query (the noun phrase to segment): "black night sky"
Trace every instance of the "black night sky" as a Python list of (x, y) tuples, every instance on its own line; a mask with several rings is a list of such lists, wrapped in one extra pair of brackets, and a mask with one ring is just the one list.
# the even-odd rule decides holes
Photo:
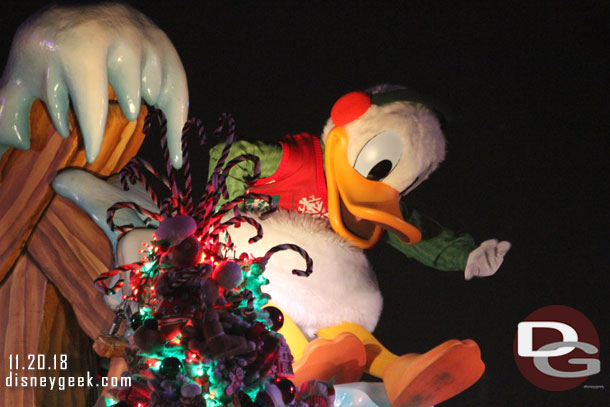
[[(306, 131), (319, 135), (335, 100), (346, 93), (380, 83), (401, 83), (431, 95), (449, 109), (448, 155), (438, 172), (405, 199), (413, 206), (451, 228), (469, 232), (479, 241), (495, 237), (514, 243), (498, 273), (494, 277), (466, 282), (461, 274), (434, 271), (405, 258), (390, 247), (377, 246), (368, 253), (384, 292), (385, 306), (376, 334), (394, 353), (422, 352), (450, 338), (474, 338), (480, 345), (488, 370), (477, 384), (443, 406), (582, 405), (607, 405), (609, 400), (608, 323), (610, 280), (608, 202), (604, 192), (608, 190), (610, 120), (609, 93), (610, 15), (607, 2), (524, 2), (499, 5), (489, 1), (447, 5), (437, 1), (369, 2), (185, 2), (135, 1), (130, 3), (153, 19), (170, 36), (184, 64), (189, 82), (191, 114), (213, 126), (216, 115), (226, 110), (236, 116), (238, 137), (271, 141), (285, 134)], [(512, 347), (517, 324), (535, 309), (552, 304), (568, 305), (587, 315), (600, 333), (602, 372), (585, 382), (592, 386), (606, 386), (603, 390), (579, 387), (566, 392), (547, 392), (536, 388), (521, 376), (514, 361)], [(1, 40), (0, 64), (4, 66), (13, 33), (21, 22), (46, 2), (22, 4), (10, 1), (0, 3)], [(153, 160), (159, 157), (157, 140), (148, 139), (141, 154)]]

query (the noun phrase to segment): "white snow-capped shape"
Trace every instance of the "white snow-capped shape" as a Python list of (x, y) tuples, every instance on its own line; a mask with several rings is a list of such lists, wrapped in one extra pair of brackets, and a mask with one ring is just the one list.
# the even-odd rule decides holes
[[(133, 184), (128, 191), (123, 190), (118, 181), (118, 175), (107, 180), (103, 180), (88, 172), (80, 169), (66, 169), (58, 174), (52, 184), (54, 191), (73, 202), (86, 212), (91, 218), (105, 233), (112, 245), (115, 253), (118, 235), (117, 231), (111, 231), (106, 221), (106, 214), (108, 209), (117, 202), (133, 202), (148, 210), (159, 213), (159, 211), (141, 184)], [(132, 224), (136, 227), (147, 227), (142, 217), (133, 210), (127, 208), (123, 208), (116, 211), (114, 219), (115, 224), (120, 225)]]
[(387, 407), (391, 406), (386, 393), (385, 388), (383, 383), (360, 382), (351, 383), (335, 385), (335, 396), (334, 407)]
[(104, 134), (108, 103), (108, 83), (113, 87), (125, 116), (132, 121), (136, 119), (140, 108), (141, 99), (161, 109), (167, 117), (168, 145), (173, 164), (177, 168), (182, 167), (181, 131), (188, 115), (188, 92), (185, 72), (177, 53), (167, 36), (143, 14), (125, 5), (108, 3), (94, 6), (51, 7), (27, 20), (16, 33), (5, 70), (0, 80), (0, 157), (8, 147), (30, 148), (29, 115), (32, 102), (39, 98), (45, 103), (57, 131), (65, 138), (69, 133), (68, 108), (71, 99), (83, 137), (87, 160), (93, 163), (99, 152)]

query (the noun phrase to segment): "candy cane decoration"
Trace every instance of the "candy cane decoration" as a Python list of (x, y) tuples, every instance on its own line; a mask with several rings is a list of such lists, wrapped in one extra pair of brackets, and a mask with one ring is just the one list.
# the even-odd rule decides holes
[(228, 114), (224, 113), (219, 117), (219, 124), (215, 131), (215, 134), (220, 134), (224, 128), (225, 125), (229, 125), (228, 134), (223, 150), (214, 170), (214, 173), (220, 174), (227, 158), (229, 154), (231, 146), (234, 140), (235, 134), (235, 122), (232, 116)]
[(193, 208), (192, 189), (192, 177), (190, 165), (190, 157), (188, 149), (188, 135), (194, 120), (192, 119), (186, 122), (182, 131), (181, 146), (183, 157), (183, 166), (182, 170), (185, 177), (185, 186), (180, 192), (180, 199), (184, 205), (183, 210), (184, 214), (191, 213)]
[(162, 111), (158, 111), (158, 117), (160, 124), (160, 130), (161, 136), (160, 140), (163, 156), (166, 166), (166, 172), (167, 176), (171, 179), (171, 175), (173, 172), (173, 168), (171, 160), (168, 146), (167, 135), (167, 120), (165, 116)]
[(222, 223), (218, 226), (214, 228), (212, 232), (209, 233), (209, 237), (214, 238), (218, 238), (218, 235), (227, 229), (231, 226), (238, 227), (243, 223), (249, 224), (255, 228), (257, 232), (256, 235), (249, 239), (249, 243), (254, 243), (262, 238), (263, 234), (262, 226), (257, 221), (250, 217), (246, 216), (236, 216)]
[(102, 274), (94, 280), (94, 285), (106, 295), (115, 294), (118, 289), (122, 288), (124, 281), (123, 279), (119, 279), (114, 285), (110, 286), (108, 285), (106, 280), (108, 280), (116, 276), (117, 274), (128, 271), (139, 270), (142, 266), (144, 262), (138, 262), (120, 266), (110, 270)]
[(212, 221), (223, 216), (230, 211), (238, 207), (238, 205), (251, 199), (256, 200), (260, 200), (266, 202), (269, 208), (261, 214), (265, 215), (275, 211), (278, 209), (277, 204), (271, 196), (263, 194), (255, 193), (250, 192), (238, 197), (222, 205), (215, 213), (211, 219)]
[(160, 221), (164, 219), (161, 214), (155, 213), (144, 208), (135, 203), (131, 202), (118, 202), (110, 207), (107, 212), (106, 220), (108, 225), (112, 231), (118, 230), (121, 234), (121, 235), (135, 228), (135, 226), (131, 224), (125, 225), (116, 225), (114, 222), (114, 218), (116, 211), (120, 209), (125, 208), (131, 209), (144, 216), (151, 218), (151, 219)]
[(260, 158), (252, 154), (243, 154), (234, 158), (227, 163), (224, 168), (221, 175), (223, 180), (222, 185), (221, 194), (224, 198), (228, 198), (228, 192), (226, 182), (227, 177), (228, 177), (231, 170), (236, 166), (242, 163), (249, 161), (253, 162), (254, 166), (253, 174), (247, 181), (248, 186), (252, 185), (259, 179), (261, 172), (261, 167)]
[(127, 164), (120, 172), (122, 185), (125, 190), (127, 190), (129, 185), (124, 182), (123, 172), (126, 172), (128, 174), (133, 174), (141, 178), (144, 176), (144, 171), (148, 172), (148, 173), (161, 181), (166, 188), (170, 191), (170, 186), (169, 179), (164, 175), (160, 173), (147, 161), (139, 157), (133, 157)]
[(234, 211), (234, 216), (238, 217), (241, 216), (238, 205), (249, 199), (257, 199), (264, 200), (269, 205), (269, 209), (261, 214), (261, 219), (265, 215), (277, 210), (277, 205), (273, 199), (268, 195), (253, 193), (249, 193), (238, 197), (222, 205), (211, 217), (207, 217), (205, 221), (209, 228), (213, 228), (218, 227), (223, 217), (232, 210)]
[(305, 250), (298, 246), (293, 244), (280, 244), (269, 249), (262, 259), (262, 263), (266, 265), (272, 255), (280, 251), (288, 250), (292, 250), (297, 252), (305, 259), (306, 263), (306, 270), (304, 271), (296, 269), (292, 270), (292, 274), (300, 276), (308, 277), (312, 273), (313, 269), (313, 261)]
[(168, 196), (161, 203), (160, 210), (161, 214), (164, 218), (168, 218), (177, 215), (179, 207), (178, 199), (172, 196)]
[(145, 189), (155, 205), (159, 207), (159, 200), (158, 195), (148, 180), (148, 179), (144, 173), (143, 169), (163, 182), (165, 186), (168, 186), (168, 182), (166, 178), (161, 176), (152, 166), (150, 163), (140, 158), (134, 158), (120, 171), (120, 179), (124, 190), (129, 190), (129, 184), (133, 184), (137, 181), (144, 185)]

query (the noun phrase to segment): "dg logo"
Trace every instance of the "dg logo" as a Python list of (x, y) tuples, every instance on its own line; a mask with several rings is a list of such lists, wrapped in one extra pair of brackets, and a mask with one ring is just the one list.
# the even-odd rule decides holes
[(514, 354), (517, 365), (524, 377), (533, 384), (545, 390), (556, 391), (568, 390), (580, 385), (590, 376), (600, 372), (599, 348), (599, 339), (596, 329), (588, 318), (578, 311), (570, 307), (557, 305), (552, 305), (541, 308), (529, 315), (523, 322), (519, 323), (513, 346)]

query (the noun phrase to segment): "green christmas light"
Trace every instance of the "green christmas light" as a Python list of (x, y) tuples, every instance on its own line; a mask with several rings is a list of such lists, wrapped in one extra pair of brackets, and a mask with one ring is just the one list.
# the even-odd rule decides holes
[(115, 405), (119, 403), (113, 399), (109, 397), (105, 397), (104, 399), (106, 407), (110, 407)]
[(142, 307), (139, 310), (140, 315), (150, 317), (152, 318), (152, 311), (150, 307), (146, 306)]
[(259, 392), (264, 389), (265, 385), (265, 382), (262, 382), (262, 383), (248, 387), (242, 391), (252, 400), (255, 400)]

